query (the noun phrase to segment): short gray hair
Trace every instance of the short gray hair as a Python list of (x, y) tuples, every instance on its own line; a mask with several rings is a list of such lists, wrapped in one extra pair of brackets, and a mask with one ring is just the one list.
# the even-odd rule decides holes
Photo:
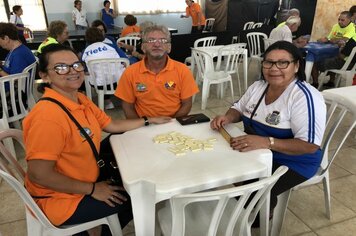
[(139, 24), (140, 30), (142, 32), (144, 32), (145, 29), (154, 25), (155, 24), (151, 21), (145, 21)]
[(148, 34), (155, 31), (159, 31), (165, 34), (168, 41), (170, 42), (171, 40), (171, 36), (169, 31), (167, 27), (163, 25), (159, 25), (155, 24), (151, 26), (150, 26), (145, 29), (144, 30), (142, 34), (142, 38), (143, 40), (147, 40), (147, 38), (146, 38)]
[(288, 13), (289, 16), (300, 16), (300, 12), (297, 8), (293, 8), (289, 10)]
[(300, 17), (296, 16), (290, 16), (286, 21), (286, 25), (291, 25), (296, 24), (300, 25), (301, 24), (301, 20)]

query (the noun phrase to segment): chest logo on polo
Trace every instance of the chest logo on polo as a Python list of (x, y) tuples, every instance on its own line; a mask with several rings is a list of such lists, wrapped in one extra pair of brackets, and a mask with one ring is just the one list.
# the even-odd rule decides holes
[(167, 81), (164, 85), (166, 89), (173, 90), (175, 89), (176, 85), (177, 84), (173, 81)]
[(147, 91), (147, 87), (146, 84), (142, 83), (136, 83), (136, 91), (139, 92), (143, 92)]
[(272, 113), (268, 114), (265, 120), (268, 124), (274, 125), (278, 125), (280, 122), (280, 112), (278, 111), (273, 111)]
[[(84, 127), (83, 128), (84, 130), (91, 138), (93, 134), (90, 128)], [(85, 137), (80, 131), (79, 129), (80, 135), (81, 137), (85, 139)]]

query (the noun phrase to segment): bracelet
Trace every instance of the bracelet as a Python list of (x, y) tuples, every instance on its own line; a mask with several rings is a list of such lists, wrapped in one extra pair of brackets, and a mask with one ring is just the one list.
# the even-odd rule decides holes
[(268, 137), (269, 141), (270, 141), (269, 148), (270, 149), (272, 149), (272, 145), (273, 146), (275, 142), (274, 141), (274, 137)]
[(150, 124), (147, 117), (145, 116), (141, 117), (144, 119), (144, 125), (147, 126)]
[(93, 192), (94, 194), (95, 188), (95, 183), (93, 183), (91, 192), (87, 195), (92, 196)]

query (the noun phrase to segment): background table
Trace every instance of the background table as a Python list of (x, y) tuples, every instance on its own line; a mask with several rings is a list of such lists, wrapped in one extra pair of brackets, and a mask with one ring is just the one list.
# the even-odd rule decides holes
[[(210, 129), (209, 123), (182, 126), (174, 120), (166, 124), (158, 125), (152, 125), (127, 132), (121, 135), (112, 135), (110, 140), (120, 171), (124, 186), (131, 197), (136, 235), (141, 236), (147, 236), (154, 235), (155, 225), (155, 204), (178, 194), (196, 192), (249, 179), (271, 176), (272, 154), (269, 150), (265, 149), (242, 153), (233, 150), (218, 132)], [(154, 144), (153, 139), (156, 135), (170, 132), (175, 131), (199, 139), (216, 138), (217, 140), (214, 144), (214, 149), (210, 151), (188, 152), (185, 156), (177, 157), (167, 149), (174, 144)], [(234, 126), (229, 126), (230, 130), (234, 131), (234, 136), (242, 133)]]
[(308, 82), (310, 81), (311, 73), (314, 62), (316, 62), (324, 60), (327, 58), (329, 58), (337, 56), (339, 52), (339, 48), (337, 45), (333, 44), (327, 43), (309, 42), (305, 47), (301, 48), (302, 51), (307, 53), (305, 60), (306, 60), (305, 71), (306, 77), (306, 81)]

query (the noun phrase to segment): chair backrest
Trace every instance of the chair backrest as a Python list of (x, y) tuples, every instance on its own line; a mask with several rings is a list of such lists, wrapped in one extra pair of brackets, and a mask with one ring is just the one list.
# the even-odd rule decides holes
[(266, 50), (269, 46), (275, 42), (277, 41), (273, 40), (272, 40), (268, 38), (264, 38), (263, 40), (264, 44), (264, 49)]
[(250, 21), (252, 22), (246, 22), (244, 25), (243, 30), (248, 30), (252, 28), (255, 23), (256, 22)]
[(115, 85), (119, 80), (123, 72), (130, 64), (127, 58), (109, 58), (107, 59), (97, 59), (88, 61), (88, 70), (90, 74), (91, 83), (97, 91), (100, 90), (104, 91), (104, 94), (114, 94), (115, 90)]
[[(321, 147), (323, 151), (323, 156), (319, 172), (319, 174), (323, 174), (330, 166), (344, 143), (356, 124), (356, 101), (346, 98), (344, 94), (340, 94), (332, 93), (325, 89), (322, 93), (327, 104), (330, 104), (327, 113), (326, 125), (326, 129)], [(329, 154), (329, 148), (333, 140), (333, 152)], [(339, 131), (337, 137), (335, 136), (336, 132), (342, 128), (343, 129), (341, 132)], [(356, 87), (353, 92), (356, 93)]]
[(264, 51), (264, 49), (262, 46), (264, 42), (265, 41), (263, 40), (268, 38), (266, 34), (259, 32), (249, 32), (251, 33), (247, 33), (246, 38), (247, 36), (247, 43), (250, 54), (250, 56), (258, 56), (260, 57)]
[(216, 66), (215, 70), (218, 71), (222, 70), (230, 74), (237, 73), (238, 73), (238, 68), (239, 62), (243, 59), (243, 53), (245, 49), (246, 45), (246, 43), (240, 43), (238, 44), (233, 44), (227, 45), (219, 49), (218, 54)]
[(356, 56), (356, 47), (354, 47), (344, 64), (342, 68), (340, 70), (348, 71), (347, 70), (353, 71), (355, 72), (356, 68), (356, 64), (355, 62), (352, 68), (348, 69), (350, 65), (353, 61)]
[[(219, 190), (188, 194), (179, 195), (171, 198), (170, 203), (172, 210), (172, 235), (195, 235), (193, 234), (185, 234), (186, 230), (186, 221), (185, 210), (191, 203), (199, 207), (196, 203), (205, 204), (209, 202), (214, 204), (212, 214), (209, 216), (198, 215), (199, 211), (200, 210), (194, 211), (194, 217), (198, 218), (205, 217), (209, 217), (209, 224), (203, 226), (198, 224), (194, 224), (193, 227), (204, 227), (205, 235), (211, 236), (216, 235), (250, 235), (251, 225), (265, 201), (271, 189), (276, 182), (288, 169), (286, 166), (279, 167), (272, 176), (250, 184)], [(225, 231), (224, 233), (218, 231), (218, 229)], [(225, 227), (218, 227), (223, 224)], [(207, 207), (207, 205), (203, 205), (203, 207)], [(187, 232), (191, 229), (187, 228)], [(222, 217), (227, 214), (227, 217)], [(222, 221), (227, 220), (227, 223)]]
[(120, 42), (124, 43), (129, 45), (136, 46), (138, 42), (141, 38), (137, 36), (126, 36), (118, 38), (117, 43), (118, 44)]
[(202, 31), (204, 33), (209, 32), (213, 32), (214, 22), (215, 22), (215, 18), (207, 18), (205, 21), (205, 25)]
[(217, 36), (211, 36), (209, 37), (200, 38), (196, 40), (195, 40), (194, 44), (194, 48), (201, 47), (203, 47), (214, 46), (217, 38)]
[(125, 36), (136, 37), (141, 37), (141, 33), (139, 32), (133, 32), (128, 34)]
[(192, 50), (192, 55), (194, 58), (195, 62), (197, 66), (198, 76), (197, 78), (203, 79), (207, 77), (205, 75), (214, 71), (214, 69), (213, 58), (207, 53), (201, 50), (194, 48)]
[(26, 90), (24, 92), (26, 93), (27, 99), (27, 105), (28, 105), (30, 109), (32, 109), (36, 102), (34, 95), (34, 83), (36, 72), (38, 62), (38, 58), (36, 56), (36, 61), (32, 64), (26, 67), (26, 68), (22, 71), (26, 73), (26, 72), (30, 74), (31, 75), (27, 78), (25, 86)]
[(254, 23), (252, 27), (251, 28), (253, 29), (262, 27), (263, 23), (261, 22), (257, 22), (259, 23)]
[(1, 100), (3, 113), (7, 118), (7, 122), (12, 122), (17, 121), (23, 118), (27, 115), (28, 111), (25, 107), (24, 102), (24, 94), (26, 81), (27, 81), (30, 74), (26, 72), (27, 73), (22, 73), (14, 74), (2, 77), (1, 76), (0, 82), (0, 86)]

